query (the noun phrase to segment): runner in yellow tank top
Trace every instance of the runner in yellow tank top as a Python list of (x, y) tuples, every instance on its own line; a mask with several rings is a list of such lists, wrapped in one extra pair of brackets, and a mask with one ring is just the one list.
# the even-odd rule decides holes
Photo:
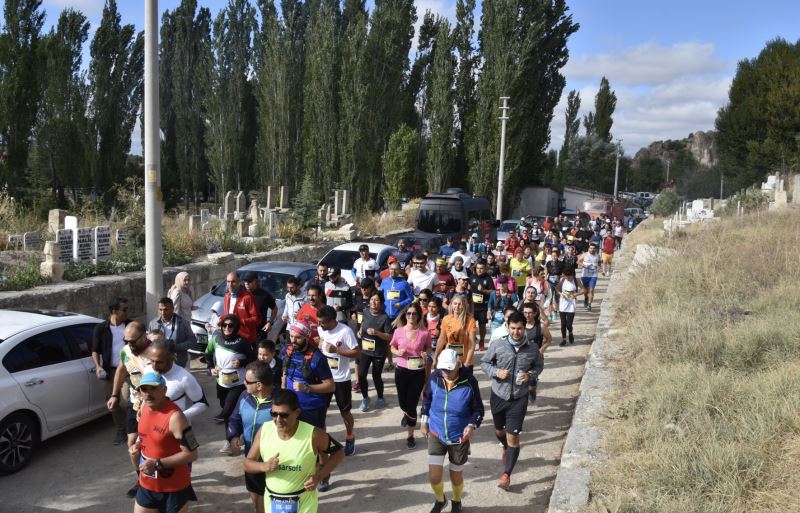
[[(258, 473), (266, 472), (265, 511), (273, 513), (316, 513), (318, 509), (317, 485), (321, 479), (329, 476), (331, 472), (344, 458), (343, 446), (324, 431), (304, 422), (299, 421), (300, 409), (297, 396), (292, 390), (275, 391), (272, 401), (272, 421), (262, 425), (245, 460), (244, 468), (246, 472)], [(328, 453), (330, 457), (323, 467), (317, 468), (317, 457), (320, 452)]]

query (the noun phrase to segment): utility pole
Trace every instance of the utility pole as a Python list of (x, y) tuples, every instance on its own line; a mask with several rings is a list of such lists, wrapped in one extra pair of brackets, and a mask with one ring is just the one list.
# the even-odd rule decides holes
[(161, 221), (160, 128), (158, 37), (158, 0), (145, 0), (145, 35), (144, 90), (144, 118), (145, 140), (144, 154), (145, 168), (145, 226), (146, 314), (148, 319), (154, 318), (157, 314), (158, 301), (163, 294)]
[(670, 161), (668, 158), (666, 161), (667, 165), (666, 177), (666, 181), (667, 187), (669, 183), (670, 167)]
[(506, 122), (510, 119), (508, 116), (508, 111), (510, 108), (508, 105), (508, 101), (511, 97), (499, 97), (503, 104), (500, 108), (502, 113), (500, 118), (501, 122), (501, 142), (499, 168), (499, 178), (497, 202), (496, 218), (498, 221), (502, 221), (503, 205), (503, 194), (504, 172), (505, 150), (506, 128)]
[(616, 158), (615, 173), (614, 186), (614, 190), (613, 197), (614, 201), (618, 201), (618, 183), (619, 175), (620, 153), (621, 139), (617, 139)]
[(720, 181), (720, 200), (722, 200), (724, 198), (723, 193), (724, 177), (724, 173), (721, 169), (720, 174), (721, 174)]

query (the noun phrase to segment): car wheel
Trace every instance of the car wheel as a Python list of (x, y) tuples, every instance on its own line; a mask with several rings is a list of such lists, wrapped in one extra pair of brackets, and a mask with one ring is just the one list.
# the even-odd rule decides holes
[(15, 413), (0, 422), (0, 473), (13, 473), (23, 468), (31, 459), (39, 443), (38, 425), (30, 416), (20, 413)]

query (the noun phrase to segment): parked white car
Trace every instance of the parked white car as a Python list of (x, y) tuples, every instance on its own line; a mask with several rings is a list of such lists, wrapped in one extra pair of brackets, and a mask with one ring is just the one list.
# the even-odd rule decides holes
[(386, 263), (394, 248), (388, 245), (375, 243), (352, 242), (339, 245), (329, 251), (320, 261), (330, 267), (335, 267), (341, 269), (341, 275), (350, 286), (355, 286), (355, 279), (352, 274), (353, 265), (359, 257), (359, 253), (358, 249), (361, 244), (365, 244), (369, 247), (369, 251), (371, 258), (376, 259), (380, 269), (386, 268)]
[(15, 310), (0, 310), (0, 473), (11, 473), (22, 469), (31, 459), (39, 443), (58, 434), (107, 414), (103, 383), (96, 378), (91, 352), (93, 332), (100, 319), (79, 314), (57, 311), (19, 309)]

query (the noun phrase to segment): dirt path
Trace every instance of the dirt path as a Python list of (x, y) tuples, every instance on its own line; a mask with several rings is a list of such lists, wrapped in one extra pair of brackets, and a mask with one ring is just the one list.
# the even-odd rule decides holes
[[(516, 513), (546, 512), (566, 433), (570, 425), (589, 346), (593, 340), (599, 307), (606, 289), (607, 278), (601, 278), (596, 291), (594, 312), (587, 312), (579, 302), (575, 323), (576, 344), (561, 348), (558, 321), (553, 324), (554, 343), (545, 355), (545, 368), (539, 387), (539, 399), (528, 409), (520, 459), (513, 475), (511, 491), (505, 492), (496, 487), (501, 471), (499, 446), (494, 435), (488, 403), (489, 383), (482, 371), (476, 369), (486, 410), (484, 424), (476, 433), (469, 462), (465, 470), (464, 508), (467, 512)], [(100, 513), (132, 511), (132, 501), (123, 496), (134, 480), (124, 448), (112, 446), (113, 431), (110, 418), (104, 418), (45, 443), (30, 466), (18, 474), (0, 477), (0, 512), (39, 513), (58, 511)], [(424, 439), (419, 439), (416, 450), (407, 450), (391, 373), (385, 373), (387, 408), (363, 413), (355, 410), (357, 446), (355, 455), (346, 459), (333, 476), (331, 490), (320, 495), (320, 511), (327, 513), (427, 512), (434, 499), (427, 480), (427, 453)], [(218, 411), (212, 384), (201, 369), (196, 372), (213, 406), (194, 424), (201, 444), (201, 458), (193, 467), (193, 484), (201, 501), (192, 505), (192, 510), (219, 513), (252, 512), (243, 483), (240, 459), (222, 455), (218, 451), (222, 444), (223, 428), (209, 419)], [(338, 411), (333, 409), (328, 416), (331, 434), (343, 441), (344, 431)], [(447, 481), (444, 492), (450, 497), (451, 489)], [(354, 405), (358, 405), (361, 396), (354, 395)]]

